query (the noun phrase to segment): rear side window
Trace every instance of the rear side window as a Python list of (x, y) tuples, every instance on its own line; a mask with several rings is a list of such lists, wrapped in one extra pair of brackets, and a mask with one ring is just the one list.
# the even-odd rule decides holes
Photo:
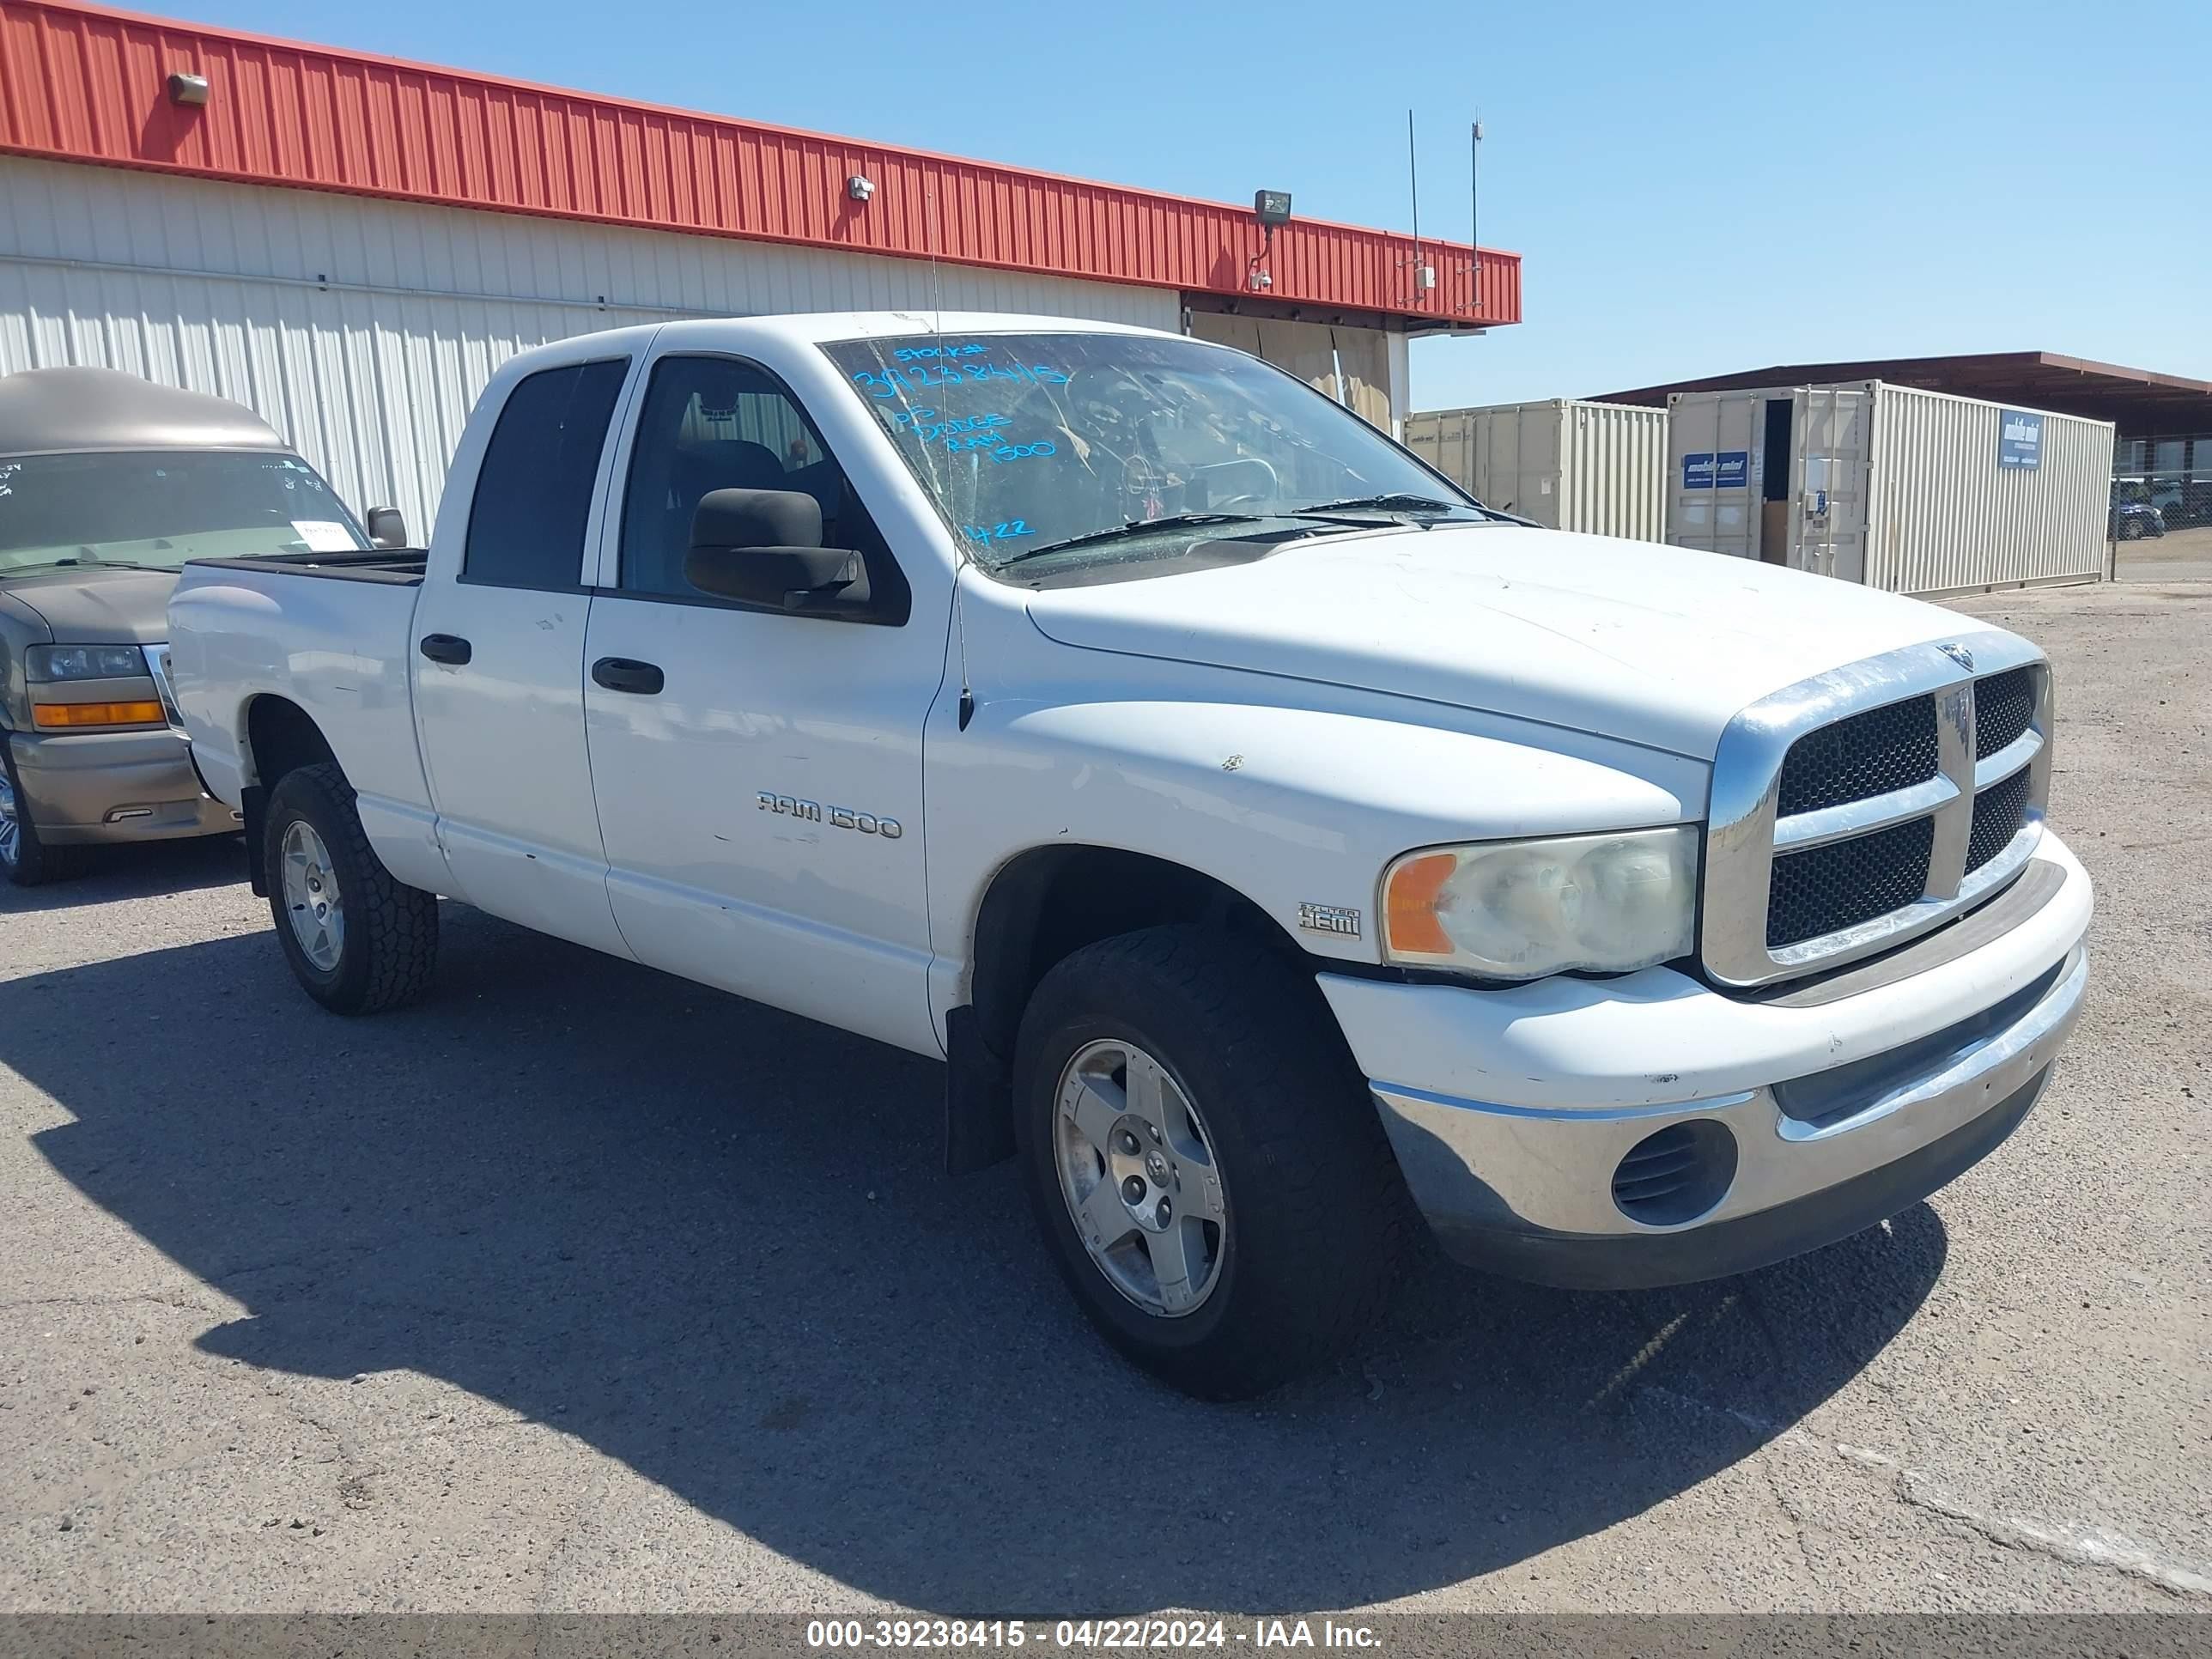
[(480, 471), (471, 507), (460, 580), (483, 585), (569, 591), (579, 590), (588, 512), (612, 410), (629, 368), (627, 358), (566, 366), (531, 374), (517, 383), (499, 416)]

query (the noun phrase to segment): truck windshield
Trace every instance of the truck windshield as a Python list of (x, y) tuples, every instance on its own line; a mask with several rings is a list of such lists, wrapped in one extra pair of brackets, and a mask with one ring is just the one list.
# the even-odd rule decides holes
[(1231, 534), (1297, 534), (1343, 527), (1345, 514), (1490, 516), (1480, 507), (1358, 416), (1287, 374), (1243, 353), (1189, 339), (1097, 332), (903, 336), (831, 343), (823, 348), (870, 407), (948, 525), (979, 562), (994, 568), (1031, 558), (1066, 563), (1176, 556), (1198, 540)]
[(0, 575), (38, 566), (106, 564), (172, 570), (195, 558), (363, 550), (369, 544), (351, 514), (307, 462), (278, 452), (136, 451), (0, 457)]

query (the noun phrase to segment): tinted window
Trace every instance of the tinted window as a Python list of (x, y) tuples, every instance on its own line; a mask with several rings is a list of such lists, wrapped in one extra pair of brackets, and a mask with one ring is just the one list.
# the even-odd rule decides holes
[(496, 586), (571, 590), (579, 587), (587, 514), (611, 415), (627, 372), (627, 359), (562, 367), (526, 376), (511, 392), (489, 441), (472, 503), (461, 580)]
[(174, 569), (191, 558), (301, 555), (365, 550), (368, 544), (351, 514), (306, 461), (282, 452), (133, 452), (0, 457), (0, 573), (41, 565), (106, 565)]
[(758, 368), (726, 358), (669, 357), (656, 366), (641, 411), (623, 513), (619, 581), (623, 592), (657, 596), (702, 598), (683, 574), (692, 516), (699, 500), (710, 490), (730, 488), (801, 491), (814, 496), (822, 508), (824, 545), (867, 550), (857, 503), (850, 501), (843, 477), (812, 426), (782, 386)]

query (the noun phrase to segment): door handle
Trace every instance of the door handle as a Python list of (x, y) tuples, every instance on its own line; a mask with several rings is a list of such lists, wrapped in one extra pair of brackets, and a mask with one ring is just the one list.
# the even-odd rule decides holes
[(592, 678), (596, 684), (611, 690), (641, 695), (657, 695), (663, 690), (665, 679), (662, 670), (655, 665), (629, 659), (611, 657), (599, 659), (592, 665)]
[(423, 636), (419, 642), (419, 649), (425, 658), (439, 663), (457, 665), (470, 663), (472, 654), (471, 642), (467, 639), (447, 634), (434, 633)]

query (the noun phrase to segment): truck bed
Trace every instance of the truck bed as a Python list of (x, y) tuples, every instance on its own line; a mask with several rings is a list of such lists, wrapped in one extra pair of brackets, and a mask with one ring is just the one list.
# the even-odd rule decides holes
[(366, 820), (380, 814), (427, 823), (429, 805), (412, 725), (410, 672), (416, 654), (410, 621), (424, 577), (425, 555), (416, 550), (376, 550), (354, 553), (196, 560), (185, 563), (169, 605), (171, 681), (181, 720), (210, 793), (235, 806), (252, 778), (246, 750), (252, 704), (270, 697), (297, 707), (344, 761)]

